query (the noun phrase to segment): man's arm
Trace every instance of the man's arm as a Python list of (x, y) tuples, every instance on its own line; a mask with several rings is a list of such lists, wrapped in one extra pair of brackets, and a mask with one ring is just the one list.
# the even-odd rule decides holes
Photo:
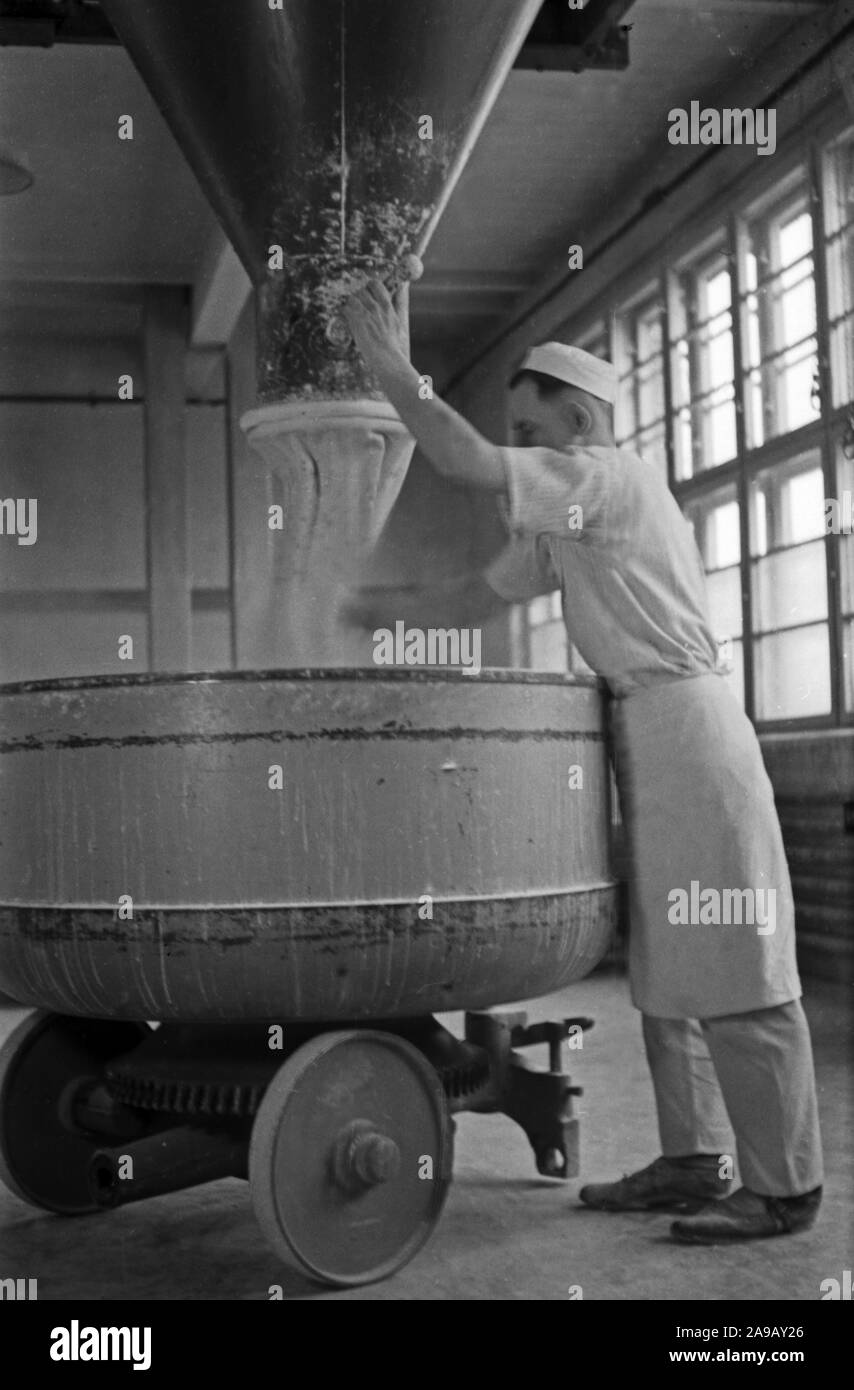
[(401, 329), (390, 295), (379, 281), (372, 281), (348, 301), (345, 313), (356, 343), (386, 395), (428, 459), (440, 473), (462, 484), (497, 492), (506, 490), (505, 472), (499, 447), (489, 442), (465, 420), (437, 397), (422, 401), (420, 394), (421, 378), (406, 356), (401, 344)]
[(439, 626), (475, 627), (490, 620), (509, 605), (479, 573), (455, 578), (425, 588), (363, 589), (343, 605), (342, 616), (353, 624), (372, 631), (382, 627), (391, 628), (397, 620), (422, 629)]

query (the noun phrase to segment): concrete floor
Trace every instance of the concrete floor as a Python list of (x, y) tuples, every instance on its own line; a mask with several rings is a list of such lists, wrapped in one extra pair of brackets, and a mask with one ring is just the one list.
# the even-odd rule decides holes
[[(815, 1046), (827, 1169), (824, 1204), (816, 1227), (802, 1235), (726, 1248), (679, 1247), (668, 1239), (669, 1216), (597, 1213), (578, 1207), (575, 1195), (582, 1181), (609, 1178), (643, 1165), (658, 1153), (651, 1089), (644, 1064), (638, 1016), (629, 1003), (625, 979), (612, 974), (596, 976), (529, 1007), (531, 1019), (589, 1013), (597, 1020), (581, 1051), (572, 1052), (573, 1077), (586, 1091), (577, 1103), (582, 1117), (583, 1177), (563, 1184), (537, 1177), (524, 1134), (503, 1116), (459, 1116), (454, 1183), (436, 1233), (411, 1264), (388, 1282), (348, 1292), (321, 1291), (285, 1268), (266, 1247), (254, 1222), (247, 1184), (232, 1179), (101, 1215), (68, 1220), (40, 1214), (0, 1188), (0, 1277), (38, 1277), (39, 1299), (265, 1300), (271, 1284), (282, 1285), (285, 1299), (454, 1300), (565, 1300), (571, 1285), (582, 1285), (584, 1300), (737, 1300), (820, 1299), (820, 1282), (854, 1267), (854, 1087), (852, 1081), (854, 990), (808, 983), (806, 1001)], [(0, 1009), (0, 1040), (22, 1016), (20, 1009)]]

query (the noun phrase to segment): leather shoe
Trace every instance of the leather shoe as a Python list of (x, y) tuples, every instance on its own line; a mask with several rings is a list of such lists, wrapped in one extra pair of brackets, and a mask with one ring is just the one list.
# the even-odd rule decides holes
[(692, 1216), (675, 1221), (671, 1227), (671, 1233), (676, 1240), (688, 1243), (711, 1244), (770, 1237), (803, 1231), (813, 1225), (821, 1202), (822, 1188), (818, 1187), (808, 1193), (793, 1197), (783, 1198), (764, 1196), (743, 1188)]
[(579, 1198), (586, 1205), (605, 1211), (641, 1211), (666, 1208), (694, 1210), (717, 1198), (723, 1198), (729, 1190), (730, 1181), (719, 1177), (720, 1160), (717, 1155), (696, 1155), (683, 1158), (660, 1157), (644, 1169), (611, 1183), (589, 1184), (580, 1189)]

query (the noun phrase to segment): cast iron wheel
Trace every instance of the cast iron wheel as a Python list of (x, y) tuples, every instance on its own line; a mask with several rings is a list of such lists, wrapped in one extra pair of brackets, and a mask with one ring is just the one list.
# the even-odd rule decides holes
[(87, 1174), (90, 1158), (103, 1142), (74, 1131), (63, 1122), (71, 1085), (79, 1078), (100, 1077), (106, 1062), (134, 1047), (148, 1032), (147, 1024), (69, 1017), (40, 1010), (28, 1016), (13, 1030), (0, 1050), (0, 1179), (9, 1190), (32, 1205), (63, 1215), (87, 1214), (101, 1209), (90, 1197)]
[(252, 1202), (263, 1233), (282, 1260), (319, 1282), (353, 1287), (387, 1277), (407, 1263), (427, 1240), (437, 1222), (451, 1180), (453, 1133), (442, 1086), (434, 1069), (414, 1046), (389, 1032), (351, 1030), (323, 1034), (303, 1045), (287, 1060), (269, 1085), (255, 1120), (250, 1143), (249, 1171)]

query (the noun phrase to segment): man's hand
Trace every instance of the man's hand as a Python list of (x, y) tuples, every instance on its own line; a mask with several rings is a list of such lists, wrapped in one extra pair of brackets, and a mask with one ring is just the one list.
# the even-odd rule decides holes
[(504, 491), (507, 486), (501, 450), (481, 436), (471, 425), (430, 391), (425, 397), (421, 391), (423, 380), (408, 359), (402, 326), (388, 292), (378, 280), (372, 280), (348, 300), (343, 311), (358, 347), (386, 396), (427, 457), (440, 472), (458, 482), (490, 491)]
[(357, 346), (369, 368), (377, 372), (385, 365), (402, 357), (408, 362), (406, 335), (391, 298), (381, 281), (373, 279), (346, 301), (343, 312)]

